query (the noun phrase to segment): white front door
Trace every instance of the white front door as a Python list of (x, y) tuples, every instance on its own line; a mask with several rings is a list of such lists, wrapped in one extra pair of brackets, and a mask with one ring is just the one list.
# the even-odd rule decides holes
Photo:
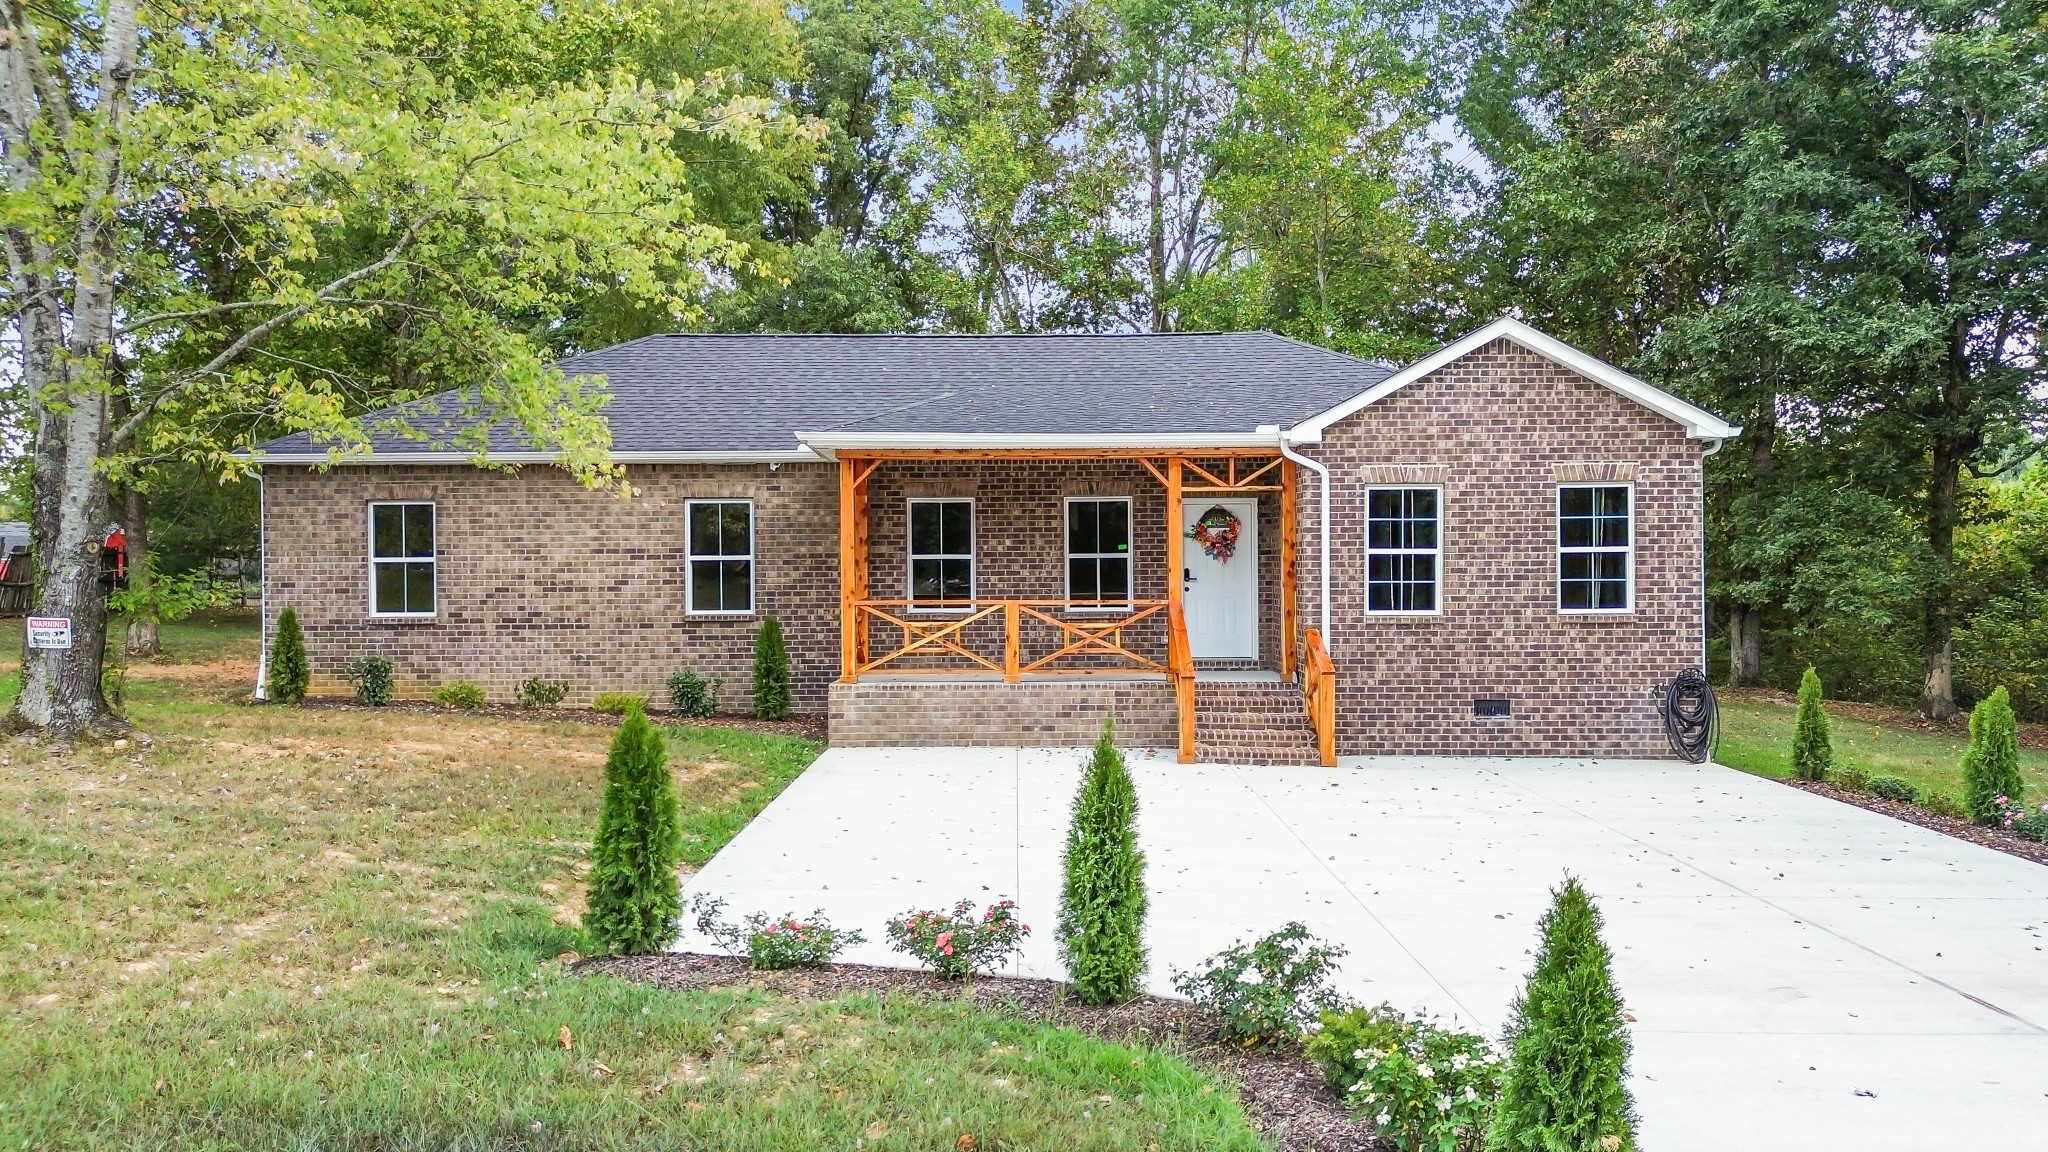
[[(1184, 607), (1191, 653), (1196, 659), (1256, 659), (1258, 655), (1258, 572), (1257, 501), (1250, 499), (1219, 499), (1200, 497), (1184, 502), (1181, 527), (1184, 564)], [(1234, 519), (1236, 536), (1226, 549), (1218, 547), (1214, 556), (1196, 536), (1198, 525), (1213, 539), (1227, 533)]]

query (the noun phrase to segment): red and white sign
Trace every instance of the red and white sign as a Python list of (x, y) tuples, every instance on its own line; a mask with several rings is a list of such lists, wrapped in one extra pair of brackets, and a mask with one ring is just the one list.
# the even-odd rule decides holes
[(72, 649), (72, 622), (70, 618), (29, 616), (26, 621), (27, 644), (30, 649)]

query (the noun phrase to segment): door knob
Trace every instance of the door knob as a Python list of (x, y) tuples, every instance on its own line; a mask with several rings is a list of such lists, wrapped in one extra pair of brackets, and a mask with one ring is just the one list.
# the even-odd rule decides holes
[(1195, 582), (1196, 578), (1191, 575), (1191, 570), (1184, 567), (1183, 574), (1183, 578), (1184, 586), (1190, 583)]

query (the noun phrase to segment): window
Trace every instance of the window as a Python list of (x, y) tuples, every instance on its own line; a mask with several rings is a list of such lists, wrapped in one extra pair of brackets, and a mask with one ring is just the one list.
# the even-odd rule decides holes
[(383, 616), (433, 616), (436, 610), (436, 565), (435, 504), (429, 503), (376, 503), (370, 504), (371, 614)]
[(1127, 498), (1070, 498), (1066, 503), (1067, 599), (1077, 601), (1094, 601), (1085, 608), (1129, 609), (1131, 593), (1130, 542), (1131, 501)]
[(1440, 546), (1439, 519), (1440, 489), (1432, 488), (1370, 488), (1367, 493), (1367, 611), (1377, 613), (1434, 613), (1439, 610)]
[(1560, 609), (1564, 611), (1625, 611), (1631, 607), (1631, 489), (1627, 486), (1568, 486), (1559, 488), (1559, 537)]
[(910, 500), (908, 536), (910, 599), (934, 610), (969, 610), (973, 594), (973, 504), (972, 500)]
[(749, 614), (753, 609), (752, 502), (742, 501), (689, 501), (686, 506), (687, 529), (688, 611), (692, 614)]

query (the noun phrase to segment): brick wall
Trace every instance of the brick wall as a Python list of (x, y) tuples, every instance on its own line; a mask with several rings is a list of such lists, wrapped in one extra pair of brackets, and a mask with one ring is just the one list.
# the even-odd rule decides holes
[[(1309, 453), (1332, 470), (1332, 654), (1339, 678), (1339, 748), (1342, 753), (1670, 756), (1652, 686), (1702, 659), (1701, 443), (1686, 440), (1682, 427), (1508, 341), (1497, 341), (1335, 425)], [(1635, 608), (1624, 615), (1566, 615), (1557, 610), (1556, 489), (1560, 480), (1630, 477), (1634, 476)], [(1441, 615), (1424, 617), (1370, 616), (1365, 611), (1365, 491), (1372, 480), (1405, 477), (1443, 482)], [(1301, 498), (1300, 607), (1304, 627), (1317, 623), (1316, 492), (1307, 476)], [(1474, 718), (1473, 700), (1508, 697), (1514, 714), (1507, 720)]]
[(1178, 739), (1176, 706), (1171, 688), (1164, 680), (1103, 680), (1028, 680), (1015, 685), (998, 682), (942, 682), (875, 679), (831, 686), (831, 741), (836, 746), (1086, 746), (1099, 738), (1105, 717), (1115, 715), (1118, 743), (1123, 747), (1175, 749)]
[[(599, 690), (643, 691), (664, 702), (666, 676), (685, 667), (724, 680), (722, 707), (741, 712), (749, 707), (753, 641), (760, 617), (690, 617), (685, 611), (684, 501), (695, 498), (750, 498), (755, 501), (756, 610), (777, 615), (788, 639), (797, 710), (824, 712), (827, 685), (838, 673), (837, 471), (829, 465), (634, 465), (627, 470), (634, 498), (583, 490), (557, 468), (530, 467), (508, 474), (462, 466), (346, 466), (322, 473), (291, 466), (264, 469), (266, 644), (277, 612), (293, 605), (306, 633), (316, 694), (346, 694), (341, 669), (353, 658), (376, 653), (391, 658), (401, 696), (426, 696), (440, 683), (463, 677), (480, 683), (494, 702), (510, 701), (522, 679), (536, 675), (569, 681), (571, 704), (584, 704)], [(382, 500), (430, 500), (436, 503), (439, 614), (431, 620), (377, 620), (368, 614), (367, 503)]]

